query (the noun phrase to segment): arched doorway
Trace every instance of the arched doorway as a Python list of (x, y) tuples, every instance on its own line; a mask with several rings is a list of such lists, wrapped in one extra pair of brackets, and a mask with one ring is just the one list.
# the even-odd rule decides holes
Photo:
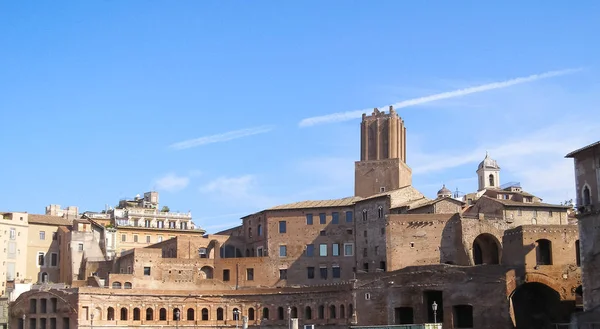
[(203, 266), (200, 270), (201, 273), (200, 273), (203, 277), (205, 279), (213, 279), (213, 268), (209, 266)]
[(492, 235), (487, 233), (483, 233), (476, 237), (473, 243), (473, 260), (475, 265), (486, 264), (500, 264), (500, 245), (496, 238)]
[(512, 303), (514, 312), (513, 319), (517, 329), (540, 329), (551, 328), (552, 324), (559, 323), (569, 323), (571, 314), (575, 311), (575, 303), (570, 301), (561, 301), (559, 293), (545, 284), (534, 282), (529, 282), (521, 285), (515, 289), (510, 298)]

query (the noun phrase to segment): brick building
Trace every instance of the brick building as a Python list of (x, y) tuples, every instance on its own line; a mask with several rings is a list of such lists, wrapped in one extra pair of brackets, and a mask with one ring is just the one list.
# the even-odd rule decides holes
[[(406, 137), (404, 123), (392, 108), (388, 113), (375, 109), (372, 115), (364, 115), (361, 127), (361, 160), (355, 163), (355, 196), (333, 200), (305, 201), (274, 207), (243, 217), (241, 225), (213, 235), (198, 231), (177, 235), (161, 241), (133, 244), (115, 258), (100, 260), (83, 260), (79, 276), (69, 288), (32, 291), (22, 295), (11, 308), (12, 324), (30, 329), (47, 329), (101, 326), (157, 328), (167, 326), (235, 327), (246, 316), (250, 327), (286, 328), (290, 318), (298, 318), (300, 325), (314, 324), (331, 328), (346, 328), (350, 325), (377, 325), (442, 321), (445, 328), (542, 328), (547, 325), (567, 322), (577, 307), (576, 288), (582, 283), (577, 258), (578, 228), (567, 220), (568, 206), (547, 204), (513, 184), (506, 186), (500, 185), (500, 165), (487, 154), (476, 170), (481, 183), (471, 202), (457, 200), (444, 185), (435, 199), (429, 199), (412, 186), (411, 170), (406, 163)], [(164, 229), (150, 220), (128, 214), (128, 219), (119, 223), (133, 229)], [(64, 298), (72, 306), (42, 313), (39, 307), (53, 298), (51, 294)], [(134, 199), (138, 204), (154, 209), (152, 196)], [(147, 216), (160, 216), (153, 209)], [(138, 207), (125, 202), (122, 207)]]

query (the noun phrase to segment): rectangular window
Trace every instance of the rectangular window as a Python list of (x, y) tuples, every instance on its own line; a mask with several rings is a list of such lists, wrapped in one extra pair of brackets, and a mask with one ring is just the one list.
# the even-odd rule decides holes
[(78, 251), (82, 252), (84, 250), (84, 246), (83, 243), (79, 243), (78, 246)]
[(314, 245), (312, 244), (308, 244), (310, 245), (306, 245), (306, 253), (305, 253), (307, 257), (313, 257), (314, 255)]
[(326, 224), (326, 215), (325, 213), (321, 213), (319, 214), (320, 224)]
[(306, 214), (306, 224), (309, 225), (313, 225), (313, 214)]
[(344, 246), (344, 256), (353, 256), (354, 247), (352, 243), (345, 243)]
[(37, 265), (40, 266), (44, 266), (45, 254), (42, 252), (38, 252), (37, 257)]
[(320, 267), (320, 278), (323, 279), (327, 279), (328, 277), (328, 271), (327, 267)]
[(314, 279), (315, 275), (315, 268), (313, 267), (307, 267), (307, 278), (310, 279)]
[(549, 211), (549, 217), (553, 217), (553, 211)]
[(151, 236), (146, 236), (146, 243), (151, 243)]
[(58, 254), (56, 253), (51, 253), (51, 266), (56, 267), (58, 264)]
[(340, 245), (341, 244), (336, 243), (332, 244), (332, 256), (340, 256)]
[(339, 266), (334, 265), (332, 268), (332, 277), (335, 278), (340, 278), (341, 276), (341, 270)]
[(144, 267), (144, 276), (150, 276), (151, 274), (151, 267)]
[(163, 237), (162, 236), (158, 236), (157, 239), (158, 242), (162, 242), (163, 241)]
[(138, 241), (138, 235), (134, 235), (134, 242), (137, 243)]
[(279, 256), (282, 257), (287, 257), (287, 246), (285, 245), (280, 245), (279, 248)]
[(327, 252), (328, 248), (327, 244), (320, 244), (319, 247), (319, 256), (327, 256)]
[(337, 212), (333, 212), (332, 215), (332, 224), (339, 224), (339, 213)]
[(325, 230), (321, 230), (320, 232), (320, 236), (326, 236), (326, 231)]
[(40, 231), (39, 234), (39, 239), (41, 240), (45, 240), (45, 231)]
[(122, 242), (126, 242), (126, 234), (122, 234)]
[(228, 269), (224, 269), (223, 272), (223, 281), (229, 281), (230, 279), (230, 270)]
[(280, 269), (279, 272), (279, 278), (282, 280), (286, 280), (287, 278), (287, 269)]
[(9, 241), (8, 244), (8, 253), (7, 257), (10, 259), (16, 259), (16, 252), (17, 248), (16, 247), (17, 245), (15, 241)]
[(363, 248), (363, 257), (368, 257), (368, 248)]
[(380, 247), (376, 246), (375, 245), (374, 250), (375, 255), (376, 255), (380, 254), (378, 252), (378, 248)]
[(55, 241), (57, 240), (57, 232), (53, 232), (52, 235), (52, 240)]
[(246, 280), (249, 281), (253, 281), (254, 279), (254, 269), (252, 268), (247, 268), (246, 271)]
[(348, 211), (345, 213), (346, 217), (346, 222), (349, 223), (353, 222), (353, 213), (352, 211)]
[(264, 255), (263, 251), (263, 247), (258, 247), (257, 250), (257, 256), (259, 257), (263, 257)]
[(533, 217), (536, 218), (537, 218), (537, 210), (533, 210)]
[(287, 230), (286, 225), (286, 221), (279, 221), (279, 233), (286, 233)]
[(15, 240), (16, 238), (16, 229), (14, 228), (10, 228), (10, 238), (11, 240)]

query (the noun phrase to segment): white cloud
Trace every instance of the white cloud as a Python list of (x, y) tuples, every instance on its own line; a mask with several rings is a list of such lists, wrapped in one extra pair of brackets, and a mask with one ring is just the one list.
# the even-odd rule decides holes
[(162, 190), (170, 192), (176, 192), (182, 190), (188, 186), (190, 181), (189, 177), (183, 176), (179, 176), (174, 173), (169, 173), (164, 176), (160, 178), (155, 181), (156, 187), (158, 190)]
[[(392, 105), (396, 109), (418, 105), (446, 99), (454, 98), (497, 89), (505, 88), (516, 85), (535, 81), (548, 78), (560, 76), (581, 71), (581, 69), (565, 69), (567, 70), (553, 71), (540, 74), (536, 74), (525, 77), (521, 77), (499, 82), (495, 82), (487, 84), (426, 96), (407, 100), (390, 105), (386, 105), (379, 108), (385, 109)], [(313, 125), (345, 121), (360, 118), (363, 113), (368, 113), (372, 109), (366, 109), (362, 110), (336, 113), (327, 115), (302, 119), (299, 124), (300, 127), (315, 126)]]
[(272, 126), (258, 126), (260, 127), (255, 127), (231, 131), (219, 134), (212, 135), (183, 141), (172, 144), (169, 147), (176, 150), (181, 150), (200, 146), (215, 143), (223, 142), (241, 138), (250, 136), (270, 132), (275, 128)]
[(230, 205), (236, 206), (251, 207), (255, 209), (259, 209), (271, 207), (276, 203), (274, 199), (262, 193), (260, 190), (257, 177), (249, 174), (236, 177), (227, 177), (225, 176), (217, 178), (200, 187), (200, 192), (210, 195), (213, 198), (219, 199)]

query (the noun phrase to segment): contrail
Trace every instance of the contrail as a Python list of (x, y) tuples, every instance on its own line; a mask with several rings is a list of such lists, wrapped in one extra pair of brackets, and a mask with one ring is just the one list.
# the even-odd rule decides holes
[(274, 126), (261, 126), (259, 127), (255, 127), (231, 131), (219, 134), (201, 137), (194, 139), (187, 140), (175, 143), (169, 146), (171, 149), (179, 150), (191, 148), (213, 143), (223, 142), (236, 139), (259, 134), (265, 133), (273, 130)]
[[(499, 82), (496, 82), (468, 88), (447, 92), (432, 95), (403, 101), (391, 105), (396, 109), (417, 105), (440, 100), (458, 97), (481, 92), (509, 87), (511, 86), (548, 78), (570, 74), (581, 71), (581, 67), (576, 69), (568, 69), (548, 72), (540, 74), (536, 74), (525, 77), (521, 77)], [(305, 127), (328, 123), (345, 121), (362, 117), (362, 113), (367, 113), (373, 109), (367, 109), (363, 110), (342, 112), (302, 119), (299, 124), (300, 127)], [(387, 105), (379, 108), (387, 108), (389, 105)]]

